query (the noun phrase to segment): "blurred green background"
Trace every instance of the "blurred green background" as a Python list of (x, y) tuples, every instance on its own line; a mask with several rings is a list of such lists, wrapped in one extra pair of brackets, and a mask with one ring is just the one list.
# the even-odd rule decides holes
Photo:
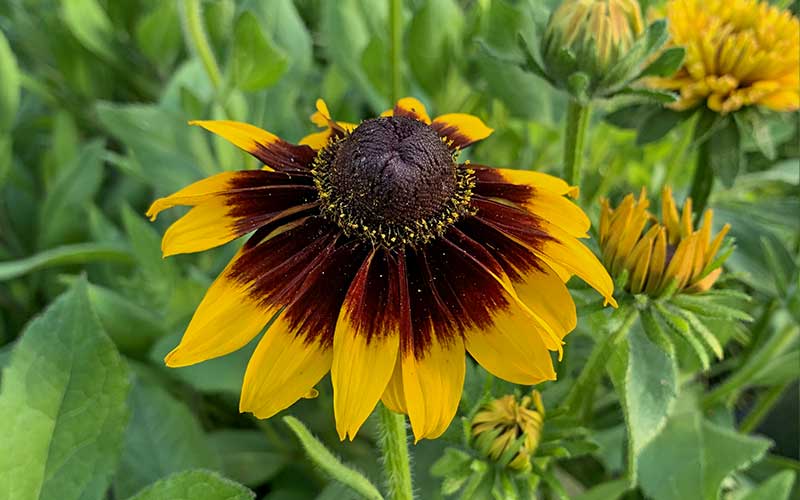
[[(142, 215), (152, 200), (216, 172), (257, 167), (256, 161), (220, 139), (185, 123), (191, 119), (233, 119), (255, 124), (293, 142), (316, 130), (308, 120), (316, 98), (324, 97), (336, 119), (357, 122), (389, 108), (388, 3), (374, 0), (224, 0), (199, 2), (147, 0), (4, 0), (0, 5), (0, 365), (6, 367), (27, 323), (83, 275), (91, 308), (76, 294), (63, 303), (74, 310), (70, 323), (40, 325), (13, 368), (3, 372), (0, 423), (12, 432), (0, 435), (2, 454), (23, 454), (23, 429), (59, 435), (14, 405), (50, 406), (47, 390), (26, 397), (7, 389), (12, 376), (31, 385), (86, 373), (106, 377), (112, 396), (98, 404), (117, 441), (91, 445), (103, 449), (103, 460), (81, 460), (78, 473), (65, 457), (83, 443), (66, 437), (52, 438), (62, 460), (45, 466), (45, 492), (60, 492), (59, 474), (94, 477), (84, 499), (111, 488), (108, 498), (124, 499), (173, 472), (200, 468), (218, 471), (268, 499), (345, 498), (353, 494), (313, 466), (281, 420), (258, 421), (237, 411), (241, 377), (255, 342), (242, 351), (189, 368), (166, 370), (161, 359), (176, 343), (208, 285), (236, 250), (237, 243), (196, 255), (160, 258), (160, 235), (178, 215), (167, 212), (153, 225)], [(738, 247), (727, 265), (726, 282), (755, 296), (745, 307), (765, 334), (754, 338), (751, 324), (729, 334), (725, 360), (697, 377), (697, 367), (683, 366), (687, 391), (681, 402), (699, 411), (697, 392), (720, 383), (746, 363), (761, 344), (786, 329), (796, 333), (731, 394), (736, 404), (705, 414), (719, 424), (731, 426), (764, 394), (774, 392), (784, 397), (760, 429), (777, 443), (767, 455), (753, 454), (754, 466), (733, 479), (750, 487), (780, 470), (798, 469), (798, 352), (800, 223), (798, 114), (773, 115), (765, 122), (772, 151), (746, 137), (747, 165), (731, 185), (719, 185), (712, 198), (717, 226), (730, 222)], [(558, 173), (565, 98), (538, 78), (487, 53), (517, 56), (516, 33), (539, 33), (555, 2), (551, 0), (407, 0), (404, 7), (403, 66), (404, 94), (421, 98), (432, 115), (460, 111), (478, 115), (497, 132), (461, 157), (477, 163)], [(582, 203), (596, 222), (599, 196), (617, 199), (644, 186), (654, 195), (668, 182), (683, 199), (695, 165), (690, 124), (645, 135), (616, 128), (601, 119), (619, 103), (606, 102), (595, 112), (588, 140)], [(605, 386), (605, 406), (591, 426), (599, 451), (579, 459), (565, 460), (558, 473), (574, 494), (615, 478), (624, 467), (625, 431), (615, 393)], [(369, 421), (354, 443), (339, 444), (334, 431), (329, 382), (325, 379), (319, 399), (302, 401), (289, 409), (348, 462), (379, 483), (374, 423)], [(438, 498), (440, 481), (429, 470), (444, 448), (458, 441), (458, 419), (443, 439), (413, 446), (416, 487), (422, 498)], [(588, 356), (593, 321), (582, 319), (559, 369), (559, 383), (544, 384), (545, 400), (558, 399)], [(58, 334), (78, 325), (114, 341), (88, 349), (79, 333)], [(486, 375), (471, 365), (464, 405), (473, 404)], [(629, 497), (682, 498), (643, 485)], [(206, 37), (217, 66), (204, 65), (198, 54)], [(680, 474), (679, 464), (658, 463), (662, 474)], [(514, 387), (496, 382), (490, 391), (498, 397)], [(80, 408), (80, 385), (65, 392)], [(698, 450), (712, 468), (716, 449)], [(0, 499), (4, 477), (12, 473), (0, 460)], [(198, 485), (217, 478), (191, 477)]]

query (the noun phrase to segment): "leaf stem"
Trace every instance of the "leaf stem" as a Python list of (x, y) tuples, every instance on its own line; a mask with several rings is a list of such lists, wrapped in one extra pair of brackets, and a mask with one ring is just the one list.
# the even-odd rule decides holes
[(402, 74), (401, 70), (402, 56), (402, 36), (403, 32), (402, 19), (402, 0), (389, 0), (390, 6), (390, 12), (389, 16), (390, 20), (390, 56), (391, 88), (391, 106), (400, 98), (403, 91), (402, 86)]
[(710, 141), (706, 140), (699, 145), (696, 165), (691, 187), (690, 194), (693, 204), (693, 209), (695, 212), (695, 223), (697, 223), (707, 204), (713, 186), (714, 174), (711, 165), (711, 156), (713, 153), (710, 145)]
[(564, 179), (573, 186), (580, 186), (581, 169), (584, 152), (584, 142), (591, 109), (589, 104), (582, 104), (574, 99), (570, 99), (568, 106), (565, 127), (565, 138), (563, 155), (564, 167)]
[(407, 439), (405, 416), (391, 411), (382, 403), (378, 404), (378, 412), (380, 431), (380, 446), (383, 456), (384, 473), (389, 493), (388, 498), (395, 500), (413, 500), (412, 480), (410, 469), (410, 462)]
[(180, 4), (181, 25), (184, 33), (185, 42), (190, 49), (200, 58), (209, 79), (215, 90), (219, 91), (222, 86), (222, 75), (220, 69), (210, 45), (203, 23), (202, 16), (202, 12), (199, 0), (184, 0)]
[(571, 414), (577, 414), (582, 407), (586, 411), (591, 411), (593, 404), (595, 389), (604, 372), (609, 359), (622, 339), (631, 328), (637, 316), (637, 311), (633, 306), (623, 304), (609, 319), (603, 331), (603, 338), (596, 343), (578, 378), (563, 401), (562, 406)]

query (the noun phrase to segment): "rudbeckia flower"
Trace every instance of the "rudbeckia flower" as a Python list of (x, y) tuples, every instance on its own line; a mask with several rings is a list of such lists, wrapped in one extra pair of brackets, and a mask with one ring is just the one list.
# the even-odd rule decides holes
[(311, 120), (325, 128), (294, 145), (252, 125), (229, 121), (192, 121), (257, 157), (264, 169), (219, 173), (154, 202), (147, 214), (152, 217), (177, 204), (194, 207), (168, 229), (161, 244), (164, 256), (207, 250), (252, 232), (250, 238), (207, 291), (178, 346), (165, 358), (168, 367), (186, 366), (229, 353), (249, 343), (272, 320), (246, 368), (239, 409), (267, 419), (309, 393), (325, 374), (331, 372), (336, 427), (341, 438), (353, 438), (380, 399), (392, 410), (408, 414), (416, 439), (438, 437), (448, 427), (458, 407), (465, 373), (465, 350), (495, 376), (520, 384), (533, 384), (556, 377), (549, 351), (561, 352), (564, 336), (576, 326), (576, 309), (564, 282), (575, 273), (613, 303), (611, 279), (594, 254), (579, 241), (591, 225), (584, 212), (564, 197), (575, 189), (558, 179), (544, 174), (457, 163), (458, 152), (493, 132), (478, 118), (464, 114), (447, 114), (431, 120), (421, 102), (407, 97), (381, 116), (355, 125), (334, 121), (321, 99)]
[(749, 105), (758, 105), (778, 111), (791, 111), (800, 108), (800, 21), (788, 11), (760, 0), (671, 0), (666, 8), (673, 44), (686, 47), (686, 57), (683, 67), (673, 77), (648, 79), (647, 84), (652, 87), (680, 91), (680, 99), (671, 106), (677, 109), (690, 109), (705, 102), (710, 109), (723, 114), (732, 112)]
[(628, 272), (627, 290), (634, 294), (643, 293), (656, 297), (673, 285), (676, 291), (707, 291), (721, 274), (720, 263), (716, 257), (730, 228), (727, 224), (711, 239), (713, 212), (710, 208), (705, 211), (700, 228), (695, 231), (692, 221), (692, 199), (687, 197), (680, 215), (669, 186), (662, 190), (661, 223), (648, 211), (649, 203), (644, 188), (637, 201), (632, 194), (628, 194), (616, 209), (612, 208), (608, 200), (602, 200), (600, 227), (600, 242), (604, 263), (614, 276), (620, 276), (623, 271)]

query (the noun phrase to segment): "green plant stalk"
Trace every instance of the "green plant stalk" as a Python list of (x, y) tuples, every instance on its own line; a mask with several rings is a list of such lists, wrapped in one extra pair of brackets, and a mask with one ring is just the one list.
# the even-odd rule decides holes
[(760, 396), (754, 407), (740, 425), (740, 432), (747, 434), (753, 432), (770, 412), (776, 403), (779, 401), (782, 394), (789, 385), (789, 383), (784, 383), (771, 388), (765, 393)]
[(190, 49), (200, 58), (206, 72), (215, 90), (219, 92), (222, 86), (222, 75), (218, 64), (211, 48), (203, 23), (202, 16), (202, 12), (199, 0), (184, 0), (180, 4), (181, 25), (184, 33), (185, 42)]
[(584, 142), (590, 114), (590, 104), (580, 104), (576, 99), (570, 99), (568, 106), (565, 127), (564, 158), (564, 179), (573, 186), (580, 186), (581, 170), (582, 162), (584, 154)]
[(711, 165), (711, 155), (713, 154), (708, 140), (699, 145), (696, 165), (691, 187), (690, 194), (693, 204), (693, 209), (695, 213), (695, 224), (697, 224), (708, 202), (713, 185), (714, 175)]
[(402, 19), (402, 0), (389, 0), (390, 18), (390, 42), (391, 94), (392, 106), (399, 99), (403, 92), (401, 68), (402, 60), (402, 36), (403, 32)]
[(383, 457), (384, 473), (389, 493), (388, 499), (397, 500), (413, 500), (412, 479), (410, 469), (410, 461), (406, 428), (405, 416), (391, 411), (382, 403), (378, 403), (378, 411), (380, 434), (380, 446)]
[(636, 309), (632, 306), (622, 304), (616, 312), (611, 317), (603, 330), (603, 338), (596, 343), (578, 378), (563, 401), (562, 406), (570, 413), (575, 415), (582, 409), (589, 412), (593, 406), (594, 394), (597, 385), (605, 370), (606, 364), (620, 342), (631, 328), (638, 315)]

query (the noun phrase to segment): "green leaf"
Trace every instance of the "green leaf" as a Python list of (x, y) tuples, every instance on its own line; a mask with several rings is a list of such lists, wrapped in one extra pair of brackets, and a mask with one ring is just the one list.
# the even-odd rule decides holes
[(19, 105), (20, 91), (20, 74), (16, 59), (3, 32), (0, 30), (0, 133), (10, 130), (14, 122)]
[(635, 104), (623, 106), (604, 116), (605, 121), (617, 127), (624, 129), (636, 129), (640, 128), (650, 115), (660, 110), (661, 106), (649, 103), (639, 104)]
[(689, 345), (700, 361), (704, 370), (708, 370), (710, 366), (710, 358), (702, 343), (696, 337), (688, 322), (678, 314), (669, 310), (662, 304), (656, 303), (655, 308), (659, 316), (669, 328), (673, 332), (680, 338), (683, 338)]
[(37, 270), (57, 266), (72, 264), (78, 264), (95, 261), (104, 261), (126, 263), (132, 263), (133, 259), (129, 251), (125, 248), (118, 245), (88, 243), (61, 246), (38, 253), (26, 258), (17, 260), (0, 262), (0, 282), (9, 280)]
[(314, 437), (304, 424), (294, 417), (288, 416), (282, 419), (295, 434), (312, 461), (332, 478), (346, 485), (366, 498), (376, 500), (384, 498), (374, 485), (364, 476), (359, 472), (345, 465), (330, 452), (321, 441)]
[(749, 138), (754, 142), (760, 152), (769, 160), (775, 160), (777, 153), (775, 141), (767, 119), (759, 110), (752, 108), (732, 114), (738, 127), (742, 138)]
[(677, 101), (678, 97), (676, 93), (670, 91), (642, 88), (628, 87), (621, 90), (614, 95), (619, 96), (624, 96), (630, 101), (643, 101), (655, 103), (663, 105)]
[(216, 473), (205, 470), (192, 470), (174, 474), (156, 482), (128, 500), (194, 500), (198, 499), (207, 500), (250, 500), (255, 498), (255, 494), (247, 488)]
[(748, 382), (748, 386), (773, 386), (785, 383), (789, 383), (793, 380), (800, 378), (800, 349), (794, 349), (772, 357), (768, 363), (764, 364)]
[(654, 61), (643, 70), (639, 77), (649, 76), (668, 77), (673, 75), (682, 66), (685, 55), (685, 49), (682, 47), (670, 47), (662, 52), (655, 61)]
[(257, 486), (269, 480), (279, 473), (288, 462), (288, 457), (272, 449), (267, 442), (263, 432), (251, 430), (236, 430), (230, 429), (215, 432), (209, 435), (210, 444), (222, 462), (222, 469), (226, 476), (251, 487)]
[(624, 346), (617, 349), (617, 354), (622, 356), (624, 372), (617, 368), (612, 370), (612, 380), (619, 393), (628, 432), (628, 478), (631, 484), (636, 484), (638, 459), (644, 448), (662, 431), (676, 399), (678, 388), (678, 372), (675, 358), (650, 341), (641, 329), (633, 328), (628, 334), (627, 341)]
[(740, 434), (702, 419), (699, 412), (691, 412), (677, 415), (671, 418), (663, 432), (644, 450), (640, 458), (640, 485), (647, 496), (657, 500), (683, 500), (689, 498), (701, 500), (717, 500), (722, 481), (731, 473), (746, 467), (761, 458), (772, 444), (769, 440)]
[(177, 2), (158, 2), (155, 8), (142, 17), (135, 28), (135, 39), (143, 54), (164, 71), (172, 65), (180, 52), (183, 44), (180, 29), (176, 29), (180, 22), (176, 6)]
[(131, 420), (127, 431), (120, 465), (115, 479), (114, 488), (119, 497), (128, 497), (149, 484), (171, 473), (200, 468), (220, 470), (219, 460), (195, 416), (185, 405), (177, 401), (161, 388), (138, 377), (131, 391), (129, 402), (132, 412)]
[(46, 194), (40, 211), (38, 243), (40, 250), (62, 243), (71, 243), (81, 241), (85, 236), (85, 211), (98, 191), (103, 177), (103, 159), (104, 146), (102, 140), (95, 140), (83, 147), (77, 157), (67, 165), (61, 168), (51, 188)]
[(407, 45), (408, 62), (412, 73), (427, 92), (434, 93), (441, 90), (440, 86), (445, 79), (449, 68), (458, 60), (461, 46), (461, 37), (464, 27), (464, 15), (458, 4), (453, 0), (425, 0), (421, 7), (414, 15), (409, 25), (406, 37)]
[(662, 138), (670, 131), (689, 117), (691, 112), (679, 112), (666, 108), (662, 108), (649, 115), (640, 125), (637, 130), (636, 144), (640, 146), (657, 141)]
[(263, 32), (258, 18), (252, 12), (244, 12), (239, 18), (235, 27), (233, 59), (232, 59), (234, 79), (238, 88), (247, 91), (257, 91), (273, 85), (283, 76), (287, 69), (288, 63), (285, 53), (277, 47), (267, 34)]
[(710, 159), (711, 167), (715, 174), (723, 183), (727, 188), (732, 186), (739, 172), (742, 161), (742, 155), (739, 129), (734, 120), (728, 120), (727, 125), (720, 129), (709, 137), (709, 145), (712, 152)]
[(0, 396), (0, 441), (6, 451), (0, 454), (0, 497), (11, 499), (46, 498), (71, 499), (99, 499), (104, 497), (118, 459), (128, 414), (125, 403), (129, 387), (126, 366), (91, 310), (84, 280), (80, 280), (72, 288), (57, 299), (27, 327), (13, 353), (10, 365), (3, 372)]
[(116, 56), (113, 48), (114, 36), (114, 28), (107, 14), (96, 0), (61, 0), (61, 14), (65, 24), (82, 45), (94, 53), (108, 60), (113, 60)]
[(790, 470), (786, 470), (777, 473), (751, 491), (745, 496), (740, 500), (788, 500), (792, 490), (796, 477), (795, 472)]

